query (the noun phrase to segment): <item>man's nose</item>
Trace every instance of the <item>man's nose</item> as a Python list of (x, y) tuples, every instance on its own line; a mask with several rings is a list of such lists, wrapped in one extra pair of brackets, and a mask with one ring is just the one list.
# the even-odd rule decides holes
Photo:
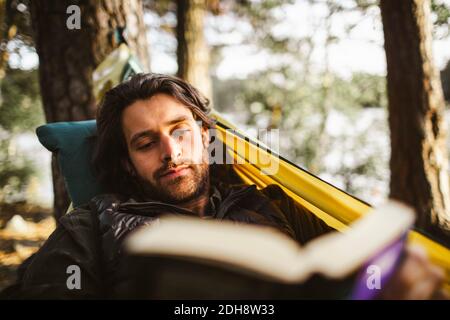
[(161, 139), (161, 148), (162, 146), (161, 158), (162, 162), (171, 160), (176, 163), (179, 159), (181, 159), (182, 154), (182, 150), (181, 145), (177, 138), (172, 136), (173, 135), (164, 135)]

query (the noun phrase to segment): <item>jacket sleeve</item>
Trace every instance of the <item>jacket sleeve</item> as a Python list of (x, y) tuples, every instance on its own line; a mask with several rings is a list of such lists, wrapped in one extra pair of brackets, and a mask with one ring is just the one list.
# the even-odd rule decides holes
[(274, 201), (276, 206), (280, 208), (294, 233), (296, 240), (303, 245), (315, 238), (335, 230), (307, 209), (299, 204), (285, 193), (282, 188), (277, 185), (270, 185), (264, 189), (264, 192)]
[(86, 299), (99, 297), (101, 284), (95, 245), (96, 241), (92, 226), (92, 218), (89, 210), (77, 209), (59, 220), (60, 224), (40, 249), (21, 266), (21, 270), (16, 284), (8, 290), (6, 298), (17, 299)]

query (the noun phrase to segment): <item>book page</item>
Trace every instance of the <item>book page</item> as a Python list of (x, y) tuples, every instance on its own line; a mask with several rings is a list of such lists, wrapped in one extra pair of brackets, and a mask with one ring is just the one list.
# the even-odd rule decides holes
[(388, 203), (355, 222), (346, 233), (333, 232), (313, 240), (303, 248), (291, 238), (272, 228), (235, 223), (228, 221), (205, 220), (189, 217), (170, 216), (161, 218), (158, 224), (143, 228), (131, 235), (125, 244), (128, 253), (140, 255), (163, 255), (191, 258), (242, 269), (283, 282), (301, 282), (315, 272), (331, 278), (340, 278), (352, 272), (377, 253), (407, 232), (414, 220), (414, 215), (411, 209), (397, 202), (389, 201)]

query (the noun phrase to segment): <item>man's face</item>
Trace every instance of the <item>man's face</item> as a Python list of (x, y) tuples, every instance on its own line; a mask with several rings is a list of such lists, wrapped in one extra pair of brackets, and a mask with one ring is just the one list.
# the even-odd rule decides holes
[(164, 201), (174, 203), (182, 203), (193, 199), (203, 193), (207, 189), (209, 169), (207, 149), (209, 138), (207, 130), (197, 124), (190, 109), (169, 95), (163, 94), (157, 94), (149, 99), (140, 100), (125, 108), (122, 117), (122, 125), (131, 163), (139, 181), (152, 198), (157, 198)]

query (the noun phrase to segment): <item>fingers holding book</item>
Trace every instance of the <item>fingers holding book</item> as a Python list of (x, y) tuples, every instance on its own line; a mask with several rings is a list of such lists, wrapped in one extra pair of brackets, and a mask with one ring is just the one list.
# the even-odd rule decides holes
[(401, 299), (408, 300), (443, 299), (450, 299), (444, 290), (441, 289), (445, 278), (444, 270), (438, 267), (431, 262), (427, 256), (426, 251), (420, 246), (416, 245), (412, 245), (406, 247), (404, 260), (395, 274), (383, 290), (379, 297), (380, 299), (397, 300)]

